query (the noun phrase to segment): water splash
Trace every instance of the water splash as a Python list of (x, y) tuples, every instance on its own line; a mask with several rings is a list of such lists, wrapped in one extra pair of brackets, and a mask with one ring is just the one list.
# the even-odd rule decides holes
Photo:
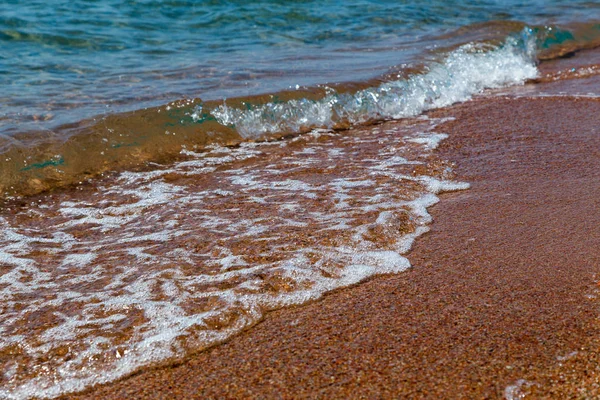
[(415, 116), (427, 110), (442, 107), (471, 98), (475, 94), (487, 89), (523, 83), (527, 79), (535, 78), (538, 73), (535, 62), (536, 40), (535, 32), (529, 28), (522, 30), (521, 37), (511, 37), (502, 45), (493, 47), (489, 44), (471, 43), (464, 45), (453, 51), (441, 62), (429, 65), (424, 73), (401, 79), (383, 83), (377, 87), (369, 88), (352, 93), (340, 93), (328, 87), (326, 96), (319, 100), (295, 99), (284, 102), (269, 102), (258, 105), (247, 104), (246, 109), (236, 108), (223, 104), (210, 111), (220, 124), (235, 128), (242, 137), (257, 138), (268, 134), (304, 132), (316, 128), (335, 128), (350, 125), (357, 125), (369, 122)]

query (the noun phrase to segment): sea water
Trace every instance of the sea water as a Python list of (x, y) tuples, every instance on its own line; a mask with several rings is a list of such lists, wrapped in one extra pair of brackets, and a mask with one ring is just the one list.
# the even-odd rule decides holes
[[(2, 134), (13, 134), (27, 130), (48, 129), (96, 116), (160, 105), (184, 98), (220, 99), (281, 91), (298, 85), (312, 87), (320, 84), (363, 81), (381, 76), (400, 65), (430, 61), (432, 49), (450, 46), (479, 37), (502, 35), (511, 30), (509, 21), (517, 21), (538, 27), (567, 25), (574, 22), (597, 22), (598, 4), (590, 1), (462, 1), (449, 3), (442, 1), (306, 1), (302, 2), (262, 1), (253, 2), (231, 1), (27, 1), (7, 0), (0, 3), (0, 70)], [(556, 39), (566, 40), (570, 35), (565, 32)]]
[(600, 37), (600, 5), (590, 1), (518, 2), (497, 1), (423, 2), (361, 1), (342, 2), (289, 2), (95, 1), (5, 2), (0, 5), (0, 136), (0, 192), (3, 199), (0, 218), (0, 398), (52, 397), (121, 378), (144, 367), (171, 363), (219, 342), (259, 322), (267, 311), (313, 300), (334, 289), (354, 284), (376, 274), (400, 272), (411, 266), (405, 256), (415, 239), (427, 231), (432, 219), (426, 209), (438, 201), (438, 192), (468, 189), (468, 184), (455, 181), (452, 162), (438, 158), (435, 149), (447, 136), (440, 127), (447, 122), (423, 115), (426, 111), (470, 99), (483, 91), (541, 79), (537, 64), (597, 44)]

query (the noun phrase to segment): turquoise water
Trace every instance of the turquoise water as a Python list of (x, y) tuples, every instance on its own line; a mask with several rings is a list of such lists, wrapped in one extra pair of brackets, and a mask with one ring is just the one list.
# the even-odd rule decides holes
[[(297, 86), (309, 86), (337, 82), (359, 82), (385, 74), (390, 68), (423, 61), (426, 51), (456, 43), (455, 31), (459, 28), (492, 21), (518, 21), (531, 25), (566, 25), (600, 19), (600, 3), (589, 1), (533, 1), (524, 3), (516, 1), (377, 1), (357, 0), (341, 2), (327, 1), (286, 2), (282, 1), (228, 2), (206, 1), (10, 1), (0, 3), (0, 134), (13, 135), (32, 130), (54, 130), (62, 124), (73, 123), (89, 117), (139, 109), (185, 98), (218, 99), (273, 92)], [(497, 28), (479, 29), (479, 35), (491, 35)]]

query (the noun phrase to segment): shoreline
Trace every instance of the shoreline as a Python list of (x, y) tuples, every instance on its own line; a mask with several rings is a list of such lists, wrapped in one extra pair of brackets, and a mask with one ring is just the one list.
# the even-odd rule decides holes
[[(600, 396), (600, 373), (596, 366), (600, 335), (598, 290), (600, 249), (600, 213), (595, 205), (600, 187), (600, 99), (559, 97), (517, 98), (483, 97), (428, 114), (437, 117), (453, 116), (457, 118), (437, 128), (450, 135), (439, 147), (438, 156), (457, 163), (457, 178), (473, 185), (468, 191), (440, 195), (442, 201), (430, 210), (434, 220), (429, 233), (418, 239), (407, 256), (413, 267), (402, 274), (376, 277), (356, 286), (338, 290), (313, 303), (269, 313), (261, 323), (226, 342), (197, 354), (181, 365), (139, 372), (132, 377), (64, 398), (305, 398), (309, 397), (460, 398), (529, 398), (558, 398)], [(598, 79), (590, 79), (589, 91), (599, 92)], [(537, 93), (554, 85), (550, 83), (532, 86)]]

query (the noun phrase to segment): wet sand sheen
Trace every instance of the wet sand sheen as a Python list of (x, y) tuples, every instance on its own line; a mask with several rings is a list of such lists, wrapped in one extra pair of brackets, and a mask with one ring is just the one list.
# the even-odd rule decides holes
[[(270, 313), (262, 323), (226, 343), (194, 356), (182, 365), (143, 372), (132, 377), (71, 398), (493, 398), (530, 393), (535, 398), (595, 397), (599, 395), (597, 357), (600, 336), (598, 290), (600, 255), (600, 213), (596, 204), (600, 186), (600, 99), (497, 97), (480, 99), (432, 113), (436, 117), (456, 116), (456, 120), (435, 129), (450, 135), (440, 148), (440, 158), (458, 162), (458, 178), (473, 184), (469, 191), (443, 195), (442, 202), (432, 209), (434, 221), (431, 232), (418, 240), (408, 256), (414, 268), (402, 274), (378, 277), (352, 288), (339, 290), (312, 304)], [(598, 80), (590, 80), (589, 91), (599, 93)], [(538, 85), (536, 92), (552, 86)]]
[(451, 165), (435, 158), (430, 151), (446, 136), (431, 131), (440, 120), (422, 118), (350, 131), (348, 136), (323, 131), (290, 140), (228, 148), (218, 147), (205, 154), (190, 154), (190, 160), (145, 173), (129, 173), (72, 191), (62, 191), (9, 207), (1, 219), (4, 226), (0, 257), (9, 263), (0, 283), (6, 309), (0, 324), (9, 344), (0, 351), (0, 397), (28, 398), (34, 393), (50, 396), (125, 377), (143, 367), (168, 364), (220, 342), (259, 322), (266, 311), (306, 302), (338, 287), (349, 286), (372, 275), (404, 271), (411, 265), (403, 255), (416, 237), (426, 232), (431, 219), (425, 208), (437, 203), (440, 190), (466, 189), (467, 185), (447, 181), (452, 178)]

